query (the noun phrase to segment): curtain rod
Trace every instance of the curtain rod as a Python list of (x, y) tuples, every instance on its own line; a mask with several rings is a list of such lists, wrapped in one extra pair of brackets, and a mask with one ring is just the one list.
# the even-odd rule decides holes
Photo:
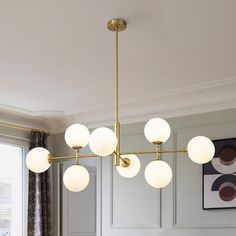
[(21, 130), (29, 132), (33, 130), (48, 133), (46, 134), (50, 134), (51, 133), (44, 130), (31, 127), (23, 126), (16, 124), (10, 123), (3, 121), (0, 120), (0, 126), (2, 126), (15, 129), (20, 130)]
[(24, 138), (16, 136), (9, 135), (0, 133), (0, 137), (2, 137), (6, 138), (4, 137), (8, 138), (21, 140), (29, 142), (31, 140), (27, 138)]

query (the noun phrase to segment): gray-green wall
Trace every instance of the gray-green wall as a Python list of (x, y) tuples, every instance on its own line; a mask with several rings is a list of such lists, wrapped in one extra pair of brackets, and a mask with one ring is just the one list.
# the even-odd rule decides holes
[[(55, 201), (55, 207), (63, 209), (62, 216), (63, 220), (62, 225), (64, 229), (64, 236), (74, 236), (95, 235), (94, 230), (97, 229), (97, 235), (108, 236), (150, 236), (157, 235), (164, 236), (168, 235), (179, 236), (201, 236), (210, 235), (219, 236), (223, 234), (227, 236), (231, 236), (236, 235), (236, 209), (203, 211), (202, 208), (202, 166), (194, 163), (184, 154), (173, 155), (169, 154), (163, 157), (171, 166), (173, 171), (173, 179), (170, 185), (161, 191), (149, 187), (144, 178), (144, 169), (147, 164), (153, 157), (140, 157), (142, 165), (140, 173), (134, 179), (125, 179), (119, 176), (108, 157), (92, 161), (86, 161), (81, 164), (89, 166), (89, 169), (92, 174), (92, 183), (87, 192), (75, 194), (69, 193), (62, 186), (61, 197), (61, 206)], [(236, 137), (236, 110), (223, 111), (176, 118), (168, 120), (172, 129), (172, 134), (169, 140), (165, 143), (163, 148), (169, 149), (186, 147), (188, 140), (197, 135), (204, 135), (209, 137), (213, 140), (234, 137)], [(146, 150), (153, 148), (146, 140), (143, 134), (144, 123), (137, 123), (122, 126), (122, 147), (123, 151)], [(69, 154), (70, 150), (65, 145), (63, 134), (53, 135), (54, 151), (55, 155)], [(57, 185), (54, 189), (55, 200), (60, 194), (56, 194), (57, 190)], [(54, 165), (54, 173), (59, 173), (57, 169), (58, 165)], [(54, 175), (55, 181), (53, 182), (58, 182), (58, 176)], [(69, 218), (78, 220), (64, 220)], [(97, 211), (97, 219), (94, 218)], [(89, 152), (88, 148), (85, 152)], [(89, 206), (86, 208), (81, 206)]]

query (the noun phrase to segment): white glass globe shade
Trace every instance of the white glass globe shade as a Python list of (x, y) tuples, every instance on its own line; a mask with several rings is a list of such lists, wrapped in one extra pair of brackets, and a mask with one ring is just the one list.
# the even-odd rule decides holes
[(30, 151), (28, 153), (26, 157), (26, 164), (29, 169), (33, 172), (37, 173), (41, 173), (47, 170), (50, 166), (51, 165), (48, 160), (50, 152), (46, 149), (41, 147), (37, 147), (35, 148), (34, 148)]
[(165, 162), (161, 160), (154, 160), (147, 165), (145, 169), (145, 178), (149, 185), (155, 188), (162, 188), (168, 185), (170, 182), (172, 178), (172, 171), (169, 165)]
[[(116, 167), (119, 174), (124, 177), (127, 178), (131, 178), (135, 176), (139, 173), (141, 165), (140, 162), (139, 158), (135, 155), (131, 154), (133, 155), (123, 155), (120, 157), (124, 158), (128, 158), (130, 161), (130, 163), (128, 167), (123, 167), (121, 163), (121, 165)], [(122, 164), (122, 159), (121, 162)]]
[(72, 166), (71, 166), (66, 170), (64, 174), (63, 179), (64, 184), (67, 189), (73, 192), (79, 192), (83, 190), (87, 187), (90, 178), (87, 169), (82, 166), (78, 165), (74, 165)]
[(188, 142), (187, 149), (188, 155), (191, 160), (199, 164), (203, 164), (209, 162), (213, 157), (215, 153), (215, 148), (213, 142), (208, 138), (204, 136), (198, 136), (193, 138)]
[(89, 145), (92, 152), (99, 156), (106, 156), (111, 154), (115, 151), (117, 144), (117, 140), (116, 135), (113, 130), (112, 130), (108, 128), (102, 127), (96, 129), (91, 133), (89, 141)]
[(84, 147), (88, 144), (89, 140), (90, 133), (87, 127), (81, 124), (74, 124), (70, 126), (69, 126), (66, 131), (65, 134), (65, 141), (69, 147), (73, 148), (74, 147)]
[(168, 122), (163, 119), (159, 118), (153, 118), (147, 122), (144, 128), (144, 134), (147, 140), (152, 143), (156, 142), (160, 142), (163, 143), (168, 140), (168, 139), (170, 136), (171, 130), (169, 125)]

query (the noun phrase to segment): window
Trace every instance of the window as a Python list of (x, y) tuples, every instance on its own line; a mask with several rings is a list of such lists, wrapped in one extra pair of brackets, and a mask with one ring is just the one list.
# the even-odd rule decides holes
[(0, 141), (0, 236), (21, 236), (25, 235), (25, 195), (25, 183), (24, 158), (24, 147), (8, 143), (4, 143)]

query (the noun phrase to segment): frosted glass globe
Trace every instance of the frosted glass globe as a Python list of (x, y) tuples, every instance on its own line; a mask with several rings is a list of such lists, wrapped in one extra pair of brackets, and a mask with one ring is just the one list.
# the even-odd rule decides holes
[(106, 156), (111, 154), (115, 151), (117, 144), (117, 140), (116, 135), (113, 130), (112, 130), (108, 128), (102, 127), (96, 129), (91, 133), (89, 141), (89, 146), (93, 153), (99, 156)]
[(65, 134), (65, 141), (69, 147), (73, 148), (74, 147), (84, 147), (88, 144), (89, 140), (90, 133), (87, 127), (81, 124), (74, 124), (70, 126), (69, 126), (66, 131)]
[(164, 119), (158, 118), (153, 118), (146, 123), (144, 130), (144, 134), (147, 140), (152, 143), (157, 142), (161, 142), (163, 143), (168, 140), (169, 136), (170, 136), (171, 130), (169, 124)]
[(37, 173), (41, 173), (47, 170), (50, 166), (51, 165), (48, 160), (50, 152), (46, 149), (41, 147), (37, 147), (35, 148), (34, 148), (30, 151), (28, 153), (26, 157), (26, 164), (29, 169), (33, 172)]
[(87, 187), (90, 178), (87, 169), (82, 166), (78, 165), (74, 165), (72, 166), (71, 166), (66, 170), (64, 174), (63, 179), (64, 184), (67, 189), (73, 192), (78, 192), (83, 190)]
[[(131, 178), (135, 176), (139, 173), (141, 165), (140, 162), (139, 158), (135, 155), (131, 154), (133, 155), (123, 155), (120, 157), (124, 158), (128, 158), (130, 161), (130, 165), (128, 167), (124, 167), (121, 165), (116, 167), (119, 174), (124, 177), (127, 178)], [(122, 159), (121, 162), (122, 164)]]
[(170, 182), (172, 178), (172, 171), (169, 165), (165, 162), (161, 160), (154, 160), (147, 165), (145, 169), (145, 178), (149, 185), (155, 188), (162, 188), (168, 185)]
[(203, 164), (209, 162), (213, 157), (215, 153), (215, 148), (213, 142), (208, 138), (204, 136), (198, 136), (193, 138), (188, 142), (187, 149), (188, 155), (191, 160), (199, 164)]

